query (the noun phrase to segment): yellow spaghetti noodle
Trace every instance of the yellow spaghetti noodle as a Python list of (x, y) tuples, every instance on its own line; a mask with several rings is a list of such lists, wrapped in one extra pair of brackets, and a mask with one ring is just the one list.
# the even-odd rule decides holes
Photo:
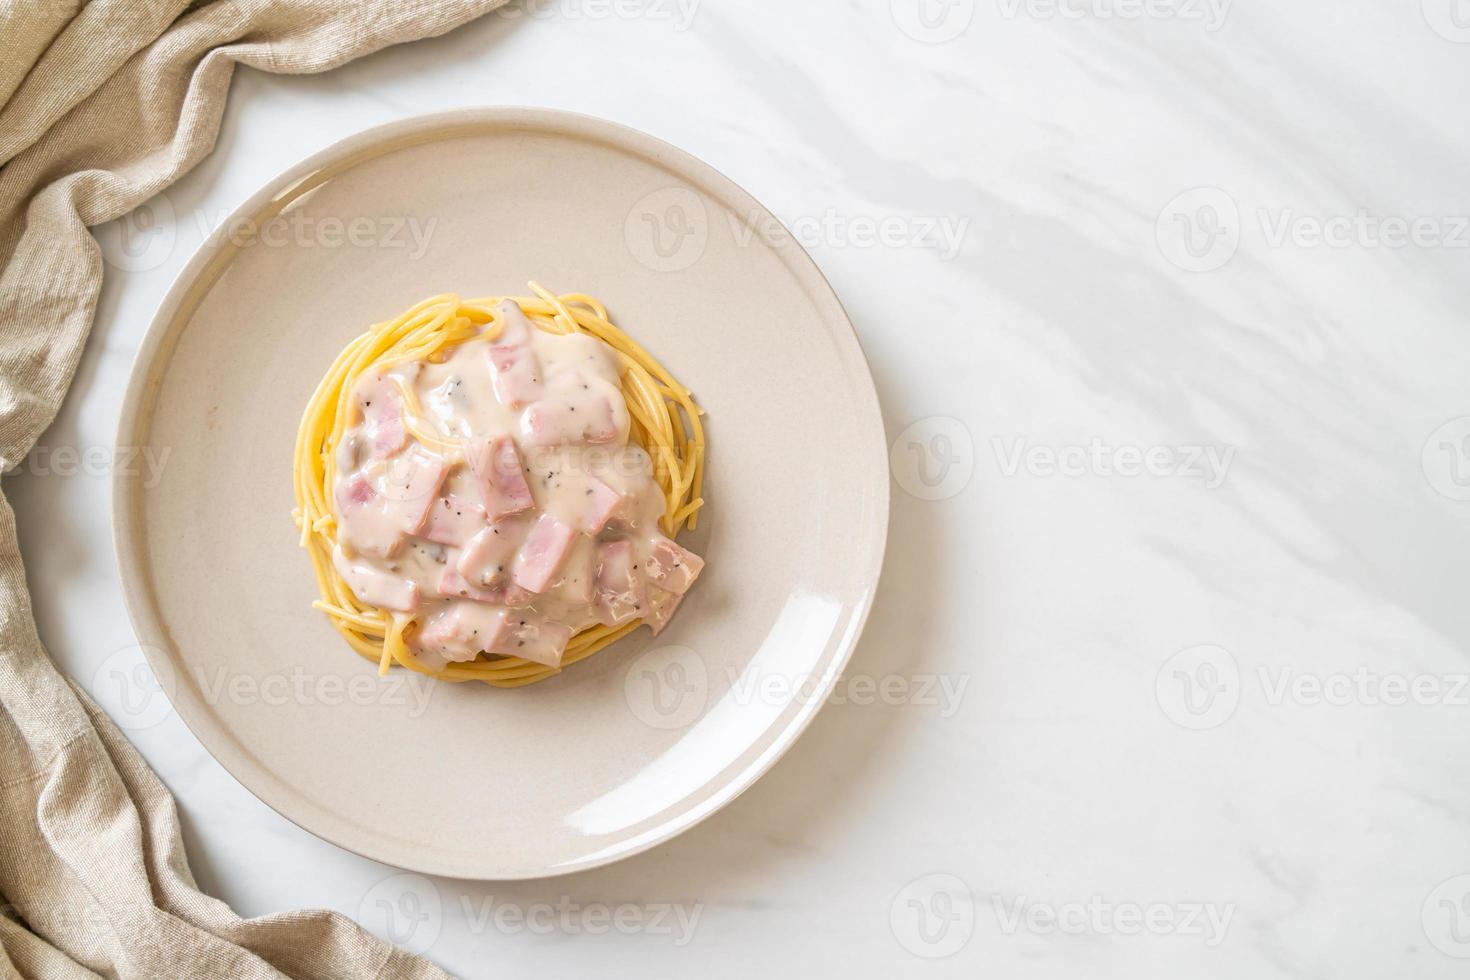
[[(661, 530), (672, 539), (685, 527), (695, 529), (701, 507), (705, 446), (700, 410), (692, 395), (656, 359), (610, 321), (604, 304), (585, 294), (554, 295), (532, 281), (533, 296), (463, 299), (446, 293), (422, 301), (391, 321), (377, 324), (348, 344), (315, 390), (303, 414), (295, 445), (294, 478), (297, 507), (292, 512), (310, 556), (322, 596), (312, 604), (323, 612), (356, 652), (378, 663), (383, 674), (394, 664), (451, 682), (479, 681), (498, 687), (519, 687), (553, 676), (559, 669), (511, 656), (480, 655), (478, 659), (437, 668), (418, 660), (405, 639), (417, 625), (413, 618), (359, 602), (331, 559), (336, 542), (337, 518), (333, 508), (337, 445), (354, 420), (353, 385), (362, 373), (435, 356), (448, 347), (472, 339), (495, 339), (503, 328), (494, 308), (506, 298), (515, 302), (538, 329), (555, 334), (582, 332), (600, 339), (617, 353), (623, 394), (630, 414), (630, 441), (646, 450), (653, 462), (654, 478), (665, 498)], [(637, 620), (617, 626), (592, 625), (571, 637), (562, 659), (562, 667), (585, 659), (642, 625)], [(403, 387), (405, 428), (424, 446), (453, 456), (460, 442), (436, 431), (407, 387)]]

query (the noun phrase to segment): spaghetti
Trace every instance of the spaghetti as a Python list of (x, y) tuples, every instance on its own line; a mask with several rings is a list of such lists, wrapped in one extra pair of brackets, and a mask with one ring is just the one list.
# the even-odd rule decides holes
[[(381, 674), (396, 665), (451, 682), (478, 681), (498, 687), (519, 687), (542, 680), (597, 652), (646, 623), (659, 629), (648, 613), (626, 622), (590, 624), (574, 632), (555, 666), (512, 655), (481, 654), (468, 661), (437, 663), (415, 650), (413, 640), (424, 624), (412, 612), (396, 611), (362, 601), (336, 563), (342, 519), (337, 496), (339, 449), (350, 428), (362, 420), (363, 409), (352, 393), (360, 378), (382, 378), (394, 368), (441, 362), (459, 345), (480, 339), (495, 343), (506, 329), (506, 316), (497, 308), (509, 299), (538, 331), (551, 335), (583, 334), (608, 346), (616, 363), (618, 389), (626, 405), (628, 442), (646, 451), (662, 502), (657, 527), (670, 541), (686, 528), (695, 529), (703, 502), (705, 442), (700, 409), (692, 395), (649, 352), (611, 322), (604, 304), (585, 294), (554, 295), (532, 281), (532, 296), (464, 299), (452, 294), (436, 295), (417, 304), (394, 319), (374, 326), (347, 344), (316, 389), (303, 414), (295, 445), (294, 472), (296, 504), (293, 515), (313, 565), (321, 596), (313, 602), (357, 653), (379, 664)], [(412, 444), (463, 461), (467, 438), (441, 430), (410, 386), (392, 377), (403, 407), (401, 422)]]

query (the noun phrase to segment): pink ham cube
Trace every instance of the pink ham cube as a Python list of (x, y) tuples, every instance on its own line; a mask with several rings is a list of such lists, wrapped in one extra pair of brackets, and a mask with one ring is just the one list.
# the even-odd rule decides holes
[(414, 638), (414, 645), (421, 650), (449, 661), (460, 662), (471, 661), (479, 654), (506, 643), (511, 634), (512, 614), (507, 611), (472, 602), (453, 602), (426, 622)]
[(594, 477), (590, 477), (585, 496), (584, 508), (580, 516), (578, 529), (591, 534), (595, 534), (602, 530), (623, 503), (623, 496), (611, 487)]
[(535, 328), (516, 302), (506, 299), (497, 306), (497, 312), (502, 322), (502, 331), (492, 343), (492, 347), (515, 347), (529, 344)]
[(468, 462), (471, 470), (477, 478), (489, 520), (496, 521), (534, 506), (534, 499), (525, 478), (524, 464), (513, 440), (507, 436), (478, 441), (468, 448)]
[(513, 559), (526, 535), (524, 521), (508, 520), (481, 529), (465, 546), (456, 565), (459, 575), (476, 586), (491, 587), (509, 579)]
[(398, 520), (388, 513), (386, 500), (379, 494), (371, 481), (359, 472), (338, 482), (335, 493), (338, 512), (340, 538), (355, 551), (389, 558), (398, 551), (404, 537)]
[(446, 566), (437, 584), (437, 590), (440, 595), (451, 598), (461, 598), (501, 606), (515, 607), (529, 604), (533, 595), (509, 582), (486, 588), (479, 587), (464, 579), (455, 568)]
[(364, 429), (373, 458), (386, 458), (394, 455), (407, 446), (409, 437), (403, 421), (404, 405), (400, 395), (392, 383), (379, 374), (365, 378), (357, 384), (355, 395), (364, 417)]
[(522, 615), (512, 612), (508, 614), (508, 631), (490, 652), (521, 658), (552, 667), (559, 667), (567, 644), (574, 634), (573, 628), (528, 614)]
[(512, 409), (518, 410), (542, 397), (544, 390), (542, 379), (542, 366), (534, 350), (528, 345), (518, 346), (493, 346), (488, 349), (488, 354), (492, 369), (492, 378), (496, 398), (504, 405)]
[(399, 612), (411, 613), (417, 609), (420, 598), (418, 586), (413, 582), (377, 569), (367, 564), (350, 561), (339, 548), (333, 551), (333, 563), (358, 600), (368, 605)]
[(664, 590), (682, 595), (687, 591), (704, 566), (704, 560), (683, 548), (668, 538), (660, 536), (655, 539), (651, 553), (646, 562), (646, 572), (649, 581)]
[(427, 520), (429, 510), (436, 500), (448, 473), (448, 467), (443, 461), (416, 450), (394, 460), (388, 464), (383, 494), (387, 511), (406, 534), (418, 534)]
[(588, 399), (578, 399), (576, 405), (564, 398), (550, 398), (537, 401), (526, 408), (522, 416), (521, 429), (523, 437), (533, 445), (557, 445), (587, 443), (597, 444), (614, 442), (620, 436), (611, 405), (605, 396)]
[(514, 558), (512, 573), (513, 582), (523, 588), (539, 594), (545, 592), (555, 580), (557, 572), (577, 537), (577, 531), (544, 512), (532, 527), (523, 545)]
[(596, 577), (596, 566), (597, 554), (591, 539), (580, 535), (564, 565), (561, 580), (558, 586), (561, 596), (568, 601), (583, 604), (589, 604), (593, 602)]
[(644, 602), (642, 579), (634, 571), (635, 558), (632, 544), (627, 540), (602, 543), (598, 549), (598, 567), (595, 589), (595, 598), (599, 619), (606, 625), (620, 625), (640, 616)]
[(419, 532), (420, 536), (437, 543), (455, 547), (461, 546), (486, 525), (486, 516), (483, 508), (478, 504), (453, 494), (449, 494), (438, 498), (430, 508), (426, 522)]
[(644, 620), (650, 627), (655, 637), (668, 625), (683, 598), (681, 594), (650, 587), (648, 591), (648, 612)]

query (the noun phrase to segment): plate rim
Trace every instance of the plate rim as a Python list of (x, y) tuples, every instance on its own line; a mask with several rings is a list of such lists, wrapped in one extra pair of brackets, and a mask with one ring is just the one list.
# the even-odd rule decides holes
[[(360, 839), (348, 844), (311, 820), (318, 815), (338, 827), (359, 825), (348, 816), (316, 804), (273, 773), (192, 697), (163, 685), (170, 704), (201, 746), (240, 786), (279, 815), (316, 838), (354, 854), (405, 871), (473, 881), (538, 880), (586, 871), (637, 855), (682, 834), (731, 803), (777, 763), (808, 728), (835, 688), (865, 629), (881, 577), (887, 543), (891, 501), (886, 430), (870, 364), (845, 306), (807, 250), (789, 232), (779, 245), (772, 244), (810, 297), (829, 302), (838, 322), (832, 335), (852, 361), (861, 431), (875, 434), (868, 449), (874, 473), (881, 472), (874, 509), (880, 518), (872, 565), (863, 576), (868, 586), (854, 602), (850, 626), (839, 640), (825, 679), (768, 748), (697, 806), (690, 806), (624, 844), (549, 867), (484, 873), (488, 869), (448, 867), (436, 859), (414, 860), (412, 854), (376, 852)], [(334, 141), (275, 174), (231, 211), (218, 228), (227, 230), (240, 218), (261, 214), (262, 208), (304, 179), (373, 146), (461, 125), (502, 129), (515, 127), (596, 141), (658, 161), (678, 177), (719, 198), (734, 199), (765, 220), (780, 222), (773, 213), (727, 175), (685, 150), (641, 130), (597, 116), (548, 107), (483, 105), (408, 116), (373, 126)], [(206, 237), (173, 279), (143, 335), (130, 367), (116, 430), (115, 445), (134, 445), (151, 426), (158, 377), (173, 353), (164, 347), (187, 327), (187, 321), (172, 330), (185, 303), (213, 260), (220, 258), (218, 233)], [(120, 471), (113, 474), (111, 497), (112, 540), (120, 585), (134, 638), (156, 677), (170, 677), (174, 666), (151, 640), (168, 636), (149, 577), (138, 481)], [(369, 832), (367, 840), (388, 838)]]

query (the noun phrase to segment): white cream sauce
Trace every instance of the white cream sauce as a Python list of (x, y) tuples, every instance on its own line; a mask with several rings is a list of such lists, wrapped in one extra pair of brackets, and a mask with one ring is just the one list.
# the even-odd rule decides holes
[[(512, 301), (496, 310), (505, 327), (494, 341), (476, 337), (423, 361), (360, 377), (353, 389), (353, 421), (338, 449), (334, 500), (339, 532), (335, 563), (360, 601), (414, 616), (409, 642), (416, 655), (434, 667), (487, 654), (518, 656), (557, 667), (567, 641), (576, 631), (599, 622), (614, 625), (640, 619), (660, 631), (702, 567), (702, 561), (664, 536), (657, 525), (665, 504), (646, 451), (628, 444), (629, 416), (619, 383), (617, 353), (596, 338), (581, 334), (554, 335), (535, 328)], [(438, 437), (432, 444), (413, 436), (399, 386), (414, 394), (421, 409), (415, 426)]]

